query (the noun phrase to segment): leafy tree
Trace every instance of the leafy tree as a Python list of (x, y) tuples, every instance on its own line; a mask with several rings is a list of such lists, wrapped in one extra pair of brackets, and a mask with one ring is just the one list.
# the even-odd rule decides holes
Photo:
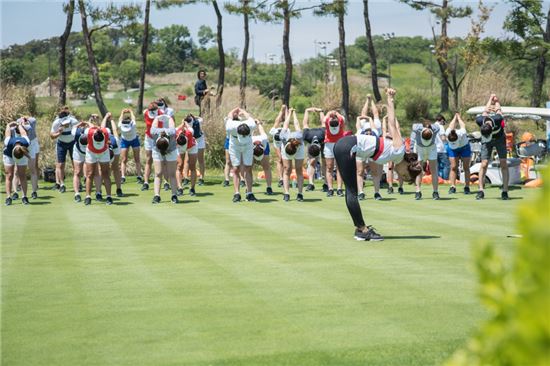
[(215, 41), (215, 35), (211, 28), (205, 25), (201, 25), (199, 28), (197, 35), (198, 37), (198, 42), (202, 49), (206, 49), (209, 44)]
[(68, 86), (72, 93), (76, 95), (81, 99), (85, 99), (94, 92), (94, 89), (91, 77), (87, 74), (83, 74), (77, 71), (75, 71), (70, 74), (68, 81)]
[(180, 71), (182, 65), (189, 64), (194, 54), (194, 45), (188, 28), (182, 25), (171, 25), (171, 26), (163, 28), (158, 31), (159, 51), (161, 54), (163, 67), (163, 71), (170, 72)]
[(509, 49), (509, 53), (514, 57), (536, 62), (535, 72), (533, 77), (531, 101), (531, 106), (536, 107), (540, 106), (542, 101), (542, 90), (545, 79), (546, 66), (549, 61), (550, 39), (550, 6), (545, 16), (543, 9), (543, 2), (535, 0), (507, 0), (512, 4), (513, 8), (506, 18), (504, 25), (505, 29), (514, 33), (519, 39), (510, 40)]
[(250, 79), (250, 84), (258, 89), (261, 94), (270, 98), (280, 98), (283, 92), (282, 85), (280, 82), (284, 77), (284, 69), (277, 65), (270, 65), (254, 63), (251, 68)]
[[(519, 365), (547, 365), (549, 360), (550, 324), (548, 316), (550, 307), (550, 235), (550, 185), (545, 184), (538, 194), (539, 198), (521, 206), (519, 212), (518, 226), (521, 236), (518, 241), (512, 267), (506, 266), (503, 258), (496, 253), (494, 244), (483, 241), (474, 246), (474, 256), (480, 284), (480, 298), (490, 313), (489, 319), (482, 325), (476, 335), (469, 340), (464, 348), (456, 352), (448, 362), (446, 366)], [(546, 182), (550, 177), (550, 168), (547, 168), (543, 178)]]
[(3, 82), (16, 84), (20, 82), (23, 78), (24, 74), (24, 69), (22, 64), (18, 61), (11, 58), (5, 58), (0, 60), (0, 80)]
[(153, 74), (158, 74), (160, 71), (162, 67), (162, 57), (160, 53), (158, 52), (154, 52), (148, 54), (147, 58), (146, 71)]
[(136, 61), (132, 60), (124, 60), (118, 68), (117, 75), (118, 80), (124, 85), (125, 90), (136, 85), (140, 77), (140, 63)]
[(58, 101), (58, 105), (62, 106), (66, 104), (66, 86), (67, 82), (66, 59), (66, 50), (67, 42), (71, 32), (74, 13), (75, 4), (75, 0), (69, 0), (68, 4), (63, 4), (63, 9), (67, 16), (65, 28), (63, 33), (59, 39), (59, 56), (60, 78), (60, 92)]

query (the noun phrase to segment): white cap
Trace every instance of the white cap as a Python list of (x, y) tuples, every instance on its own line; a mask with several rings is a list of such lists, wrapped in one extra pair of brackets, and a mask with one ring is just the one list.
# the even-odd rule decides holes
[(61, 120), (61, 125), (65, 127), (67, 127), (71, 123), (68, 117), (66, 117)]
[(97, 141), (92, 137), (93, 144), (94, 148), (98, 150), (104, 147), (105, 145), (105, 140), (101, 141)]
[(121, 131), (124, 132), (130, 132), (132, 129), (132, 127), (131, 123), (121, 123)]
[(340, 130), (340, 125), (339, 125), (335, 127), (329, 126), (330, 133), (334, 135), (338, 134)]

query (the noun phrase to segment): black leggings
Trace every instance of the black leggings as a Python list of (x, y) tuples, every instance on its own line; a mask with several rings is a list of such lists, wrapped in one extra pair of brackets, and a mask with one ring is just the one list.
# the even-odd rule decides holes
[(357, 136), (345, 136), (336, 143), (334, 147), (334, 155), (338, 169), (346, 187), (345, 195), (346, 201), (346, 205), (356, 227), (361, 227), (365, 226), (359, 202), (357, 197), (358, 193), (357, 180), (357, 172), (355, 154), (351, 155), (350, 152), (353, 147), (357, 144)]

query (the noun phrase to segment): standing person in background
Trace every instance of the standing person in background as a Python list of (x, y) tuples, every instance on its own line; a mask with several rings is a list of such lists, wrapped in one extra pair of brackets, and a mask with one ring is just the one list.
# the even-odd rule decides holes
[[(143, 113), (146, 126), (144, 142), (145, 152), (146, 157), (144, 175), (144, 179), (142, 187), (142, 191), (149, 189), (149, 181), (151, 173), (151, 166), (153, 162), (152, 152), (154, 148), (155, 142), (151, 136), (150, 130), (154, 119), (158, 116), (164, 114), (162, 110), (159, 109), (156, 102), (151, 102), (148, 107)], [(164, 126), (160, 125), (159, 127), (161, 128)]]
[[(465, 181), (464, 194), (470, 194), (470, 165), (471, 151), (465, 124), (461, 118), (459, 113), (456, 113), (451, 122), (446, 132), (448, 142), (447, 149), (451, 165), (450, 178), (451, 186), (449, 190), (449, 194), (453, 194), (456, 193), (456, 180), (459, 175), (458, 164), (461, 159), (465, 176)], [(457, 120), (460, 127), (457, 131), (455, 128)]]
[(272, 184), (272, 175), (270, 161), (270, 146), (268, 141), (268, 137), (263, 127), (263, 123), (256, 119), (255, 121), (260, 135), (252, 135), (253, 147), (253, 152), (254, 160), (260, 163), (263, 169), (265, 177), (266, 183), (266, 195), (273, 195)]
[[(316, 112), (320, 113), (320, 122), (323, 123), (324, 117), (323, 111), (319, 108), (312, 107), (306, 109), (304, 114), (302, 130), (303, 138), (304, 143), (308, 144), (307, 150), (308, 156), (308, 165), (307, 170), (309, 183), (306, 187), (306, 191), (314, 191), (315, 189), (314, 183), (316, 167), (320, 159), (321, 172), (326, 172), (326, 163), (323, 155), (325, 135), (325, 127), (313, 128), (309, 128), (309, 112)], [(326, 177), (323, 177), (323, 192), (328, 192), (328, 186), (326, 183)]]
[(246, 200), (250, 202), (257, 202), (257, 200), (252, 192), (252, 175), (253, 153), (253, 147), (251, 133), (256, 127), (256, 123), (249, 113), (244, 110), (237, 107), (230, 111), (225, 120), (226, 130), (229, 136), (229, 153), (233, 170), (233, 180), (235, 192), (233, 198), (233, 202), (241, 202), (240, 187), (240, 172), (242, 169), (246, 184)]
[(127, 178), (125, 178), (128, 158), (128, 152), (130, 148), (133, 150), (133, 155), (136, 167), (137, 181), (139, 184), (143, 184), (142, 172), (140, 158), (140, 141), (137, 133), (137, 129), (135, 117), (131, 109), (123, 109), (120, 114), (118, 126), (121, 131), (120, 147), (121, 149), (121, 180), (123, 184)]
[(274, 124), (269, 133), (272, 136), (274, 149), (276, 153), (276, 168), (278, 180), (278, 187), (283, 187), (283, 167), (281, 151), (282, 143), (280, 139), (280, 134), (281, 128), (280, 126), (284, 121), (288, 113), (287, 106), (283, 104), (276, 118), (275, 119)]
[(79, 123), (77, 119), (73, 117), (70, 113), (69, 107), (65, 106), (60, 108), (57, 117), (52, 124), (52, 127), (50, 133), (51, 140), (56, 140), (56, 183), (53, 189), (58, 189), (60, 193), (64, 193), (67, 190), (64, 184), (65, 174), (65, 166), (67, 153), (69, 153), (72, 162), (72, 156), (74, 143), (74, 139), (71, 133), (73, 127)]
[(22, 202), (25, 206), (30, 203), (27, 197), (27, 185), (26, 170), (30, 156), (29, 151), (30, 142), (25, 129), (22, 125), (16, 122), (12, 122), (6, 125), (3, 154), (3, 161), (6, 179), (5, 184), (7, 197), (5, 201), (6, 206), (12, 205), (12, 189), (16, 166), (18, 167), (16, 173), (21, 184), (21, 188), (23, 193)]
[(508, 200), (509, 173), (506, 155), (506, 139), (504, 131), (505, 124), (498, 98), (495, 94), (491, 94), (484, 111), (482, 115), (476, 117), (476, 123), (480, 126), (482, 138), (481, 159), (482, 159), (478, 182), (479, 186), (479, 190), (476, 196), (476, 200), (484, 199), (484, 183), (486, 171), (492, 154), (493, 148), (496, 149), (499, 160), (503, 185), (501, 195), (502, 200)]
[[(438, 124), (431, 124), (427, 120), (422, 123), (417, 123), (413, 124), (411, 135), (411, 146), (414, 146), (414, 152), (418, 154), (418, 160), (422, 162), (429, 162), (429, 166), (431, 175), (433, 191), (432, 197), (435, 201), (440, 199), (438, 191), (437, 158), (437, 148), (435, 144), (440, 128)], [(416, 177), (416, 188), (415, 199), (419, 201), (422, 197), (421, 189), (422, 177), (422, 173)]]
[(445, 180), (449, 179), (450, 167), (450, 163), (449, 158), (447, 152), (447, 137), (445, 131), (445, 126), (447, 122), (445, 118), (442, 114), (437, 114), (435, 124), (439, 125), (439, 132), (437, 136), (436, 143), (437, 152), (438, 170), (438, 176)]
[[(292, 161), (294, 160), (298, 192), (296, 200), (300, 202), (303, 201), (303, 161), (305, 155), (303, 137), (295, 110), (291, 108), (286, 118), (282, 129), (280, 133), (282, 144), (281, 153), (282, 153), (284, 176), (283, 174), (284, 192), (283, 200), (287, 203), (290, 199), (289, 191), (290, 185), (290, 177), (292, 170)], [(291, 117), (293, 119), (294, 131), (290, 131), (289, 126)]]
[[(327, 184), (328, 186), (327, 197), (331, 197), (334, 195), (333, 184), (333, 173), (335, 166), (335, 162), (333, 150), (336, 142), (344, 136), (345, 130), (344, 132), (345, 121), (343, 116), (335, 110), (327, 112), (324, 123), (325, 125), (325, 139), (324, 154), (327, 166), (326, 175)], [(339, 171), (337, 171), (337, 196), (344, 196), (344, 193), (342, 189), (342, 180)]]
[(208, 93), (208, 88), (206, 82), (206, 71), (204, 70), (199, 70), (197, 73), (197, 80), (194, 87), (195, 91), (195, 95), (194, 100), (199, 109), (199, 116), (202, 116), (201, 104), (203, 99)]

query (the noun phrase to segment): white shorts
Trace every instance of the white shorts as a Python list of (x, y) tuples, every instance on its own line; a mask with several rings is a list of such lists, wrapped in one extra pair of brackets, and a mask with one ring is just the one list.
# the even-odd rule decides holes
[(20, 166), (27, 166), (28, 164), (28, 159), (25, 155), (23, 158), (19, 159), (11, 158), (5, 155), (3, 155), (3, 162), (4, 166), (11, 166), (15, 165)]
[(145, 134), (144, 143), (144, 147), (146, 151), (152, 151), (155, 144), (154, 140), (150, 137), (146, 135)]
[(333, 153), (335, 143), (327, 142), (324, 144), (324, 148), (323, 153), (325, 158), (333, 159), (334, 157), (334, 151)]
[(197, 149), (204, 149), (206, 148), (206, 144), (204, 135), (199, 138), (196, 139), (196, 143)]
[(433, 160), (437, 160), (437, 149), (435, 144), (432, 145), (428, 147), (426, 147), (415, 145), (414, 150), (418, 155), (419, 162), (420, 161)]
[(73, 149), (73, 153), (72, 155), (73, 161), (81, 163), (86, 161), (85, 160), (86, 154), (82, 154), (74, 145)]
[(35, 159), (37, 154), (40, 152), (40, 148), (37, 137), (36, 139), (31, 140), (30, 143), (29, 152), (31, 159)]
[(92, 152), (88, 149), (86, 149), (85, 162), (89, 164), (98, 163), (96, 162), (103, 163), (109, 163), (110, 161), (110, 156), (109, 149), (108, 149), (102, 153), (98, 154)]
[(285, 147), (281, 148), (281, 155), (283, 160), (303, 160), (305, 156), (305, 150), (303, 142), (298, 148), (296, 154), (292, 156), (289, 156), (286, 152), (284, 148)]
[(152, 153), (152, 157), (154, 161), (161, 161), (173, 162), (177, 161), (178, 153), (178, 149), (174, 149), (174, 150), (170, 152), (165, 155), (161, 155), (158, 151), (153, 150)]
[(243, 164), (246, 166), (253, 166), (253, 149), (252, 145), (248, 146), (240, 147), (242, 146), (236, 146), (230, 143), (229, 149), (228, 149), (231, 161), (232, 167), (237, 167)]

